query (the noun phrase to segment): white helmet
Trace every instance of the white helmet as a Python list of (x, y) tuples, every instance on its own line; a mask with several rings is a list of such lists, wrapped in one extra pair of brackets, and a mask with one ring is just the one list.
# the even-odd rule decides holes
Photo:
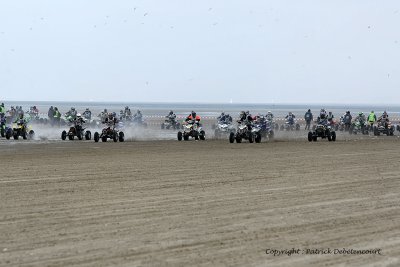
[(81, 114), (79, 113), (78, 112), (76, 116), (79, 118), (81, 117)]

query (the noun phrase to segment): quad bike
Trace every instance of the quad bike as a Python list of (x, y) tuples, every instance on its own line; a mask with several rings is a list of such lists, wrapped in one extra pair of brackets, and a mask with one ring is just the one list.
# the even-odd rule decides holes
[(237, 144), (242, 142), (242, 139), (248, 140), (250, 144), (251, 143), (252, 143), (256, 140), (252, 131), (246, 123), (247, 122), (239, 122), (237, 128), (236, 133), (232, 132), (230, 133), (229, 138), (229, 142), (233, 144), (236, 139)]
[(262, 121), (264, 122), (255, 123), (253, 124), (252, 131), (256, 143), (260, 143), (262, 138), (266, 139), (268, 140), (273, 138), (274, 136), (274, 132), (273, 127), (269, 121)]
[(196, 122), (192, 120), (190, 120), (183, 124), (183, 131), (179, 131), (177, 134), (177, 137), (178, 141), (182, 141), (182, 139), (186, 141), (188, 141), (190, 136), (196, 140), (205, 140), (205, 132), (201, 126)]
[(226, 136), (232, 132), (235, 132), (235, 130), (232, 124), (232, 123), (225, 121), (219, 121), (215, 127), (214, 132), (214, 134), (215, 138), (219, 138), (223, 136)]
[(181, 124), (179, 122), (174, 119), (169, 119), (167, 118), (161, 125), (161, 129), (179, 129), (181, 128)]
[(8, 128), (5, 135), (6, 139), (10, 139), (12, 137), (16, 140), (18, 140), (20, 136), (24, 139), (33, 139), (35, 134), (34, 131), (27, 126), (27, 122), (25, 120), (21, 119), (14, 123), (12, 127), (13, 128)]
[(317, 141), (318, 137), (324, 139), (328, 139), (328, 141), (336, 141), (336, 132), (332, 129), (330, 125), (326, 124), (318, 123), (315, 128), (315, 130), (311, 131), (308, 132), (308, 142)]
[(94, 135), (94, 141), (98, 143), (101, 138), (102, 142), (107, 142), (108, 139), (112, 139), (115, 142), (119, 141), (120, 142), (124, 142), (124, 135), (123, 131), (118, 130), (113, 126), (108, 126), (104, 128), (103, 129), (100, 135), (98, 132), (95, 132)]
[(64, 140), (68, 137), (69, 140), (74, 140), (74, 138), (76, 135), (78, 139), (81, 140), (84, 138), (86, 139), (84, 140), (91, 140), (91, 133), (89, 130), (85, 131), (85, 128), (78, 124), (75, 125), (70, 127), (69, 131), (68, 132), (64, 130), (61, 135), (61, 139)]
[(392, 123), (388, 121), (379, 121), (377, 126), (374, 126), (373, 130), (374, 134), (374, 136), (379, 136), (382, 132), (382, 134), (386, 134), (388, 136), (393, 136), (394, 134), (394, 126), (390, 124)]
[(281, 125), (280, 128), (281, 131), (285, 130), (290, 131), (296, 130), (296, 131), (300, 130), (300, 124), (296, 123), (294, 118), (287, 118), (285, 124)]
[(368, 135), (369, 131), (368, 132), (368, 127), (366, 125), (364, 121), (356, 120), (351, 125), (349, 129), (349, 133), (350, 135), (353, 134), (362, 133), (364, 135)]

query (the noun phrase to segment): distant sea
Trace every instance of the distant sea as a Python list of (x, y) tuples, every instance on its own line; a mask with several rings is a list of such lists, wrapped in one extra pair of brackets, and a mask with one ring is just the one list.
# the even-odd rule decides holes
[(137, 109), (141, 110), (144, 116), (161, 116), (166, 115), (171, 109), (179, 116), (183, 116), (189, 114), (192, 110), (196, 111), (199, 116), (208, 116), (212, 117), (217, 116), (223, 111), (236, 117), (240, 111), (249, 111), (254, 115), (260, 113), (265, 115), (268, 111), (272, 111), (276, 117), (283, 117), (290, 111), (299, 118), (303, 117), (305, 112), (310, 109), (316, 116), (322, 107), (328, 111), (332, 111), (336, 118), (341, 116), (345, 111), (350, 110), (353, 115), (363, 111), (366, 115), (373, 109), (378, 116), (386, 110), (392, 118), (400, 116), (400, 106), (393, 106), (351, 105), (347, 104), (341, 105), (324, 105), (288, 104), (273, 104), (269, 103), (263, 104), (232, 104), (180, 103), (143, 103), (113, 102), (109, 103), (105, 102), (59, 102), (37, 101), (33, 102), (29, 101), (4, 101), (7, 110), (12, 106), (22, 106), (24, 111), (28, 111), (31, 106), (36, 106), (41, 114), (46, 115), (50, 106), (55, 106), (63, 113), (67, 112), (71, 107), (75, 107), (79, 112), (83, 112), (88, 107), (94, 115), (99, 114), (105, 107), (110, 112), (118, 112), (128, 106), (134, 114)]

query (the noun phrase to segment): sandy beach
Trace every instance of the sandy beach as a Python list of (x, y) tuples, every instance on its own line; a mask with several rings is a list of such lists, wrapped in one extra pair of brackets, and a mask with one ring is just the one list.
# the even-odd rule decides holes
[[(398, 160), (400, 140), (396, 137), (366, 138), (310, 143), (306, 141), (279, 139), (269, 143), (253, 144), (230, 144), (225, 140), (208, 140), (204, 142), (153, 141), (149, 142), (100, 143), (88, 142), (4, 142), (0, 143), (2, 174), (0, 180), (0, 266), (289, 266), (398, 266), (400, 262), (400, 167)], [(380, 249), (381, 254), (351, 255), (334, 254), (333, 249)], [(300, 254), (274, 256), (266, 250), (288, 250), (293, 248), (300, 249)], [(306, 253), (307, 249), (331, 249), (333, 253), (311, 255)]]

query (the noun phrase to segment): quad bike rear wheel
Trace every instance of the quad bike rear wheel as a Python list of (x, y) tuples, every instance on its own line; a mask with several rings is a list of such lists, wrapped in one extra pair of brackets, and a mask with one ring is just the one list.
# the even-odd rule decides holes
[(97, 132), (95, 132), (94, 135), (94, 141), (97, 142), (99, 141), (100, 137), (99, 133)]

